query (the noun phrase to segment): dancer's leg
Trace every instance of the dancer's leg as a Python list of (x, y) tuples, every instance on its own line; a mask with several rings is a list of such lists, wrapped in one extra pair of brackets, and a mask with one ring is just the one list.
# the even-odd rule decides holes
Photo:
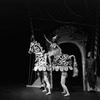
[(64, 84), (63, 86), (64, 82), (64, 79), (62, 75), (61, 76), (61, 85), (63, 89), (63, 92), (61, 93), (65, 93), (66, 92), (64, 88)]
[(41, 87), (44, 87), (44, 83), (43, 76), (43, 71), (41, 71), (39, 72), (40, 76)]
[(48, 80), (47, 82), (47, 86), (48, 92), (45, 94), (47, 95), (51, 94), (50, 84)]
[(44, 80), (44, 90), (41, 91), (43, 92), (47, 92), (46, 86), (46, 82)]
[(47, 92), (46, 86), (47, 88), (46, 84), (47, 86), (45, 76), (45, 72), (43, 72), (43, 83), (44, 87), (43, 85), (44, 89), (42, 92)]
[(50, 84), (46, 73), (44, 76), (44, 80), (46, 84), (46, 89), (47, 87), (48, 91), (46, 94), (47, 95), (51, 94)]
[(61, 79), (61, 85), (63, 89), (63, 93), (67, 93), (63, 96), (67, 96), (70, 95), (70, 94), (66, 85), (65, 85), (67, 74), (67, 72), (62, 72)]

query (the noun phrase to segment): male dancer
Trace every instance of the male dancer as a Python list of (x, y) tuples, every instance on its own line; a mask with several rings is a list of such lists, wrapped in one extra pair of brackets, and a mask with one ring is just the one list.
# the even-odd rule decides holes
[(66, 80), (67, 76), (68, 78), (68, 73), (64, 71), (61, 73), (61, 85), (63, 89), (63, 92), (62, 93), (66, 94), (63, 96), (69, 96), (70, 94), (66, 85), (65, 86)]
[(94, 65), (96, 65), (96, 61), (92, 56), (92, 52), (88, 52), (88, 59), (86, 61), (86, 67), (87, 77), (89, 84), (89, 88), (90, 86), (89, 91), (95, 90), (96, 80), (96, 72), (95, 74), (96, 70), (96, 66)]

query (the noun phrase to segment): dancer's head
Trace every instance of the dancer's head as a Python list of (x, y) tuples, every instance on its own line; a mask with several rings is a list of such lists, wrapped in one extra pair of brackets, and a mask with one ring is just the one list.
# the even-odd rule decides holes
[(36, 54), (40, 53), (44, 53), (45, 52), (41, 46), (39, 42), (38, 44), (37, 41), (32, 41), (30, 47), (29, 51), (34, 52)]

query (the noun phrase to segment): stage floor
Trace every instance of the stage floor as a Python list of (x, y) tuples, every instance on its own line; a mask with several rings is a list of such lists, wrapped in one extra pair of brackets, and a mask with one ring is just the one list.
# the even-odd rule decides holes
[(77, 87), (75, 89), (78, 91), (73, 90), (75, 91), (70, 91), (70, 94), (72, 94), (68, 97), (64, 97), (62, 93), (61, 95), (61, 91), (57, 90), (55, 91), (53, 90), (51, 95), (46, 96), (45, 93), (41, 92), (42, 90), (38, 88), (34, 87), (28, 87), (21, 85), (10, 85), (6, 86), (8, 85), (4, 86), (3, 85), (1, 86), (0, 87), (0, 100), (100, 100), (100, 93), (98, 92), (99, 93), (95, 92), (87, 92), (79, 91)]

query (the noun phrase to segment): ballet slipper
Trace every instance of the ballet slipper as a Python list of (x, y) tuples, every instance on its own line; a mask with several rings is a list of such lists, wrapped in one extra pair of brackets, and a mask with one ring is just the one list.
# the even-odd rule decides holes
[(41, 91), (43, 92), (47, 92), (47, 90), (45, 89), (43, 90)]
[(67, 93), (63, 96), (69, 96), (71, 94)]
[(67, 92), (64, 91), (60, 93), (62, 93), (63, 94)]
[(51, 93), (52, 92), (48, 92), (47, 94), (46, 92), (46, 95), (50, 95)]

